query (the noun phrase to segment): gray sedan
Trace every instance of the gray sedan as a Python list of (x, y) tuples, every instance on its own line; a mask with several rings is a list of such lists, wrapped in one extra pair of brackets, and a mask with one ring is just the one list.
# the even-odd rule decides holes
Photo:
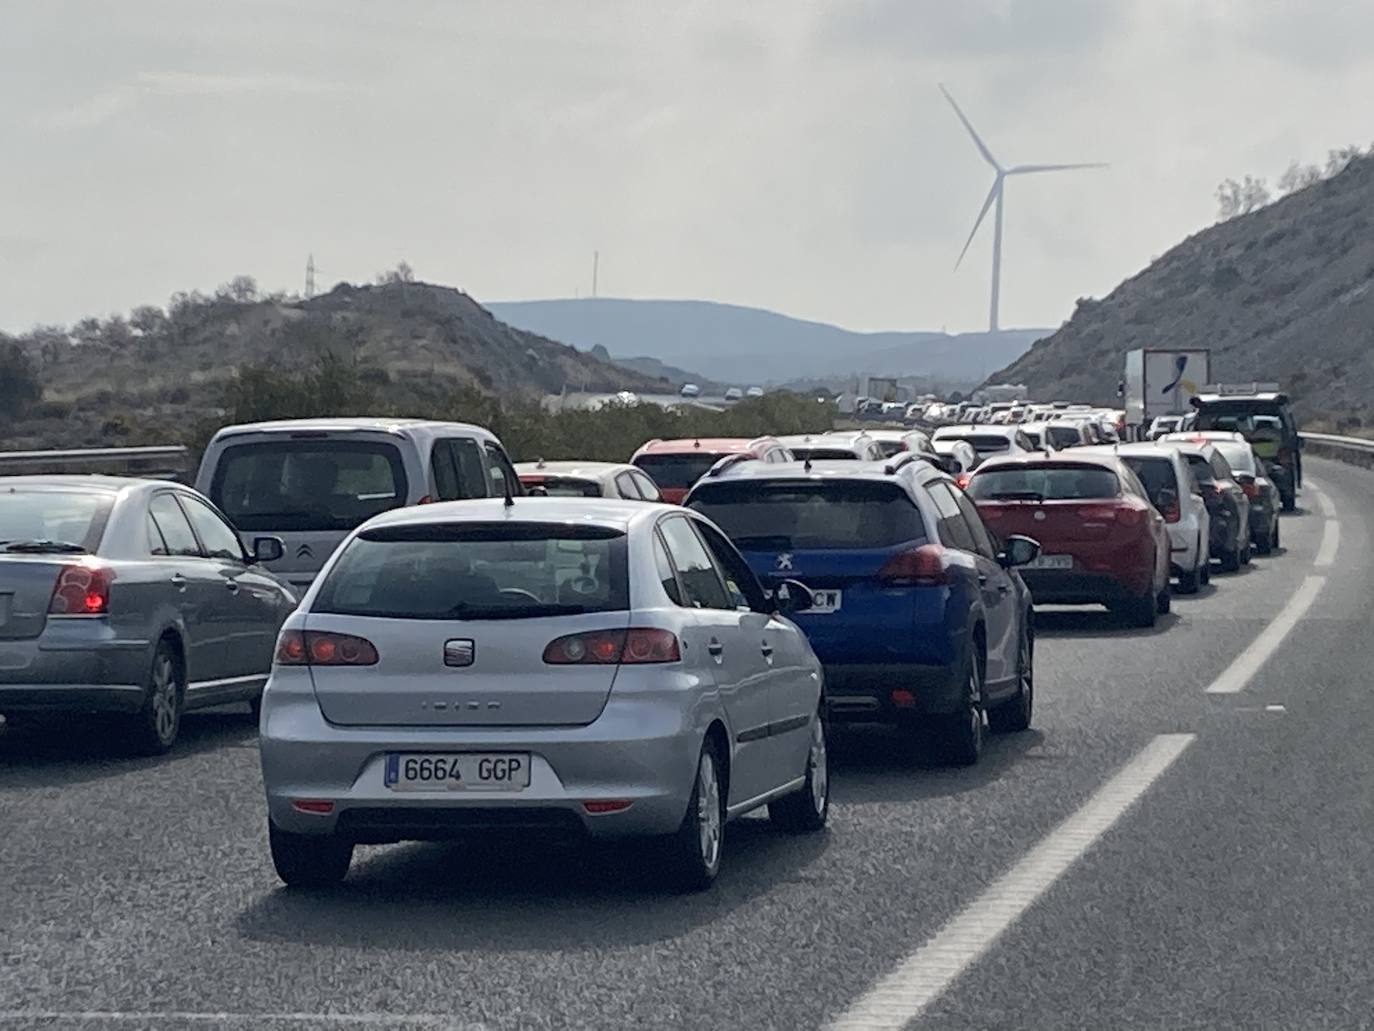
[(246, 556), (235, 531), (208, 501), (191, 489), (165, 482), (105, 476), (0, 477), (0, 710), (7, 718), (54, 711), (107, 713), (121, 721), (121, 744), (140, 754), (164, 753), (174, 745), (184, 710), (240, 701), (257, 704), (269, 671), (275, 637), (296, 601), (288, 586), (254, 564), (280, 556), (280, 540), (261, 538), (255, 557)]
[(283, 629), (263, 705), (260, 748), (272, 855), (278, 875), (289, 885), (320, 886), (345, 877), (355, 844), (452, 837), (492, 828), (558, 831), (597, 837), (660, 836), (663, 872), (680, 888), (705, 888), (720, 869), (724, 821), (766, 805), (773, 820), (790, 831), (817, 831), (826, 823), (828, 784), (821, 667), (800, 629), (780, 612), (804, 607), (811, 595), (800, 583), (767, 595), (725, 534), (703, 517), (674, 506), (594, 498), (525, 498), (455, 502), (395, 510), (370, 519), (339, 547)]

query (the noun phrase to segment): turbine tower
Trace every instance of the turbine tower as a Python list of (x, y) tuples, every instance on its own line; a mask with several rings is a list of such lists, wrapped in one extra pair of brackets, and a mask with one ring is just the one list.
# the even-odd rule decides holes
[(1047, 164), (1022, 165), (1005, 168), (998, 162), (943, 84), (940, 89), (969, 134), (982, 157), (994, 170), (995, 178), (955, 266), (959, 267), (990, 208), (995, 207), (990, 312), (990, 331), (999, 331), (999, 309), (1003, 223), (1003, 197), (1005, 180), (1011, 176), (1094, 168), (1108, 167), (1103, 163)]

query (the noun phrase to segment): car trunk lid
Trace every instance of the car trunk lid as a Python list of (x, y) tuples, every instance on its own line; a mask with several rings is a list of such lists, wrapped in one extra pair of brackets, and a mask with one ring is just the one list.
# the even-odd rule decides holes
[(0, 554), (0, 640), (19, 640), (35, 638), (41, 635), (46, 625), (48, 611), (57, 579), (67, 562), (56, 556), (30, 557)]

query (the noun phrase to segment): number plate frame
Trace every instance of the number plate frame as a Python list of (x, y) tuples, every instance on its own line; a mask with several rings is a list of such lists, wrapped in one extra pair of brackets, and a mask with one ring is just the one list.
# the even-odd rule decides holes
[[(523, 752), (393, 752), (385, 754), (383, 785), (392, 792), (453, 792), (518, 793), (527, 789), (531, 781), (531, 755)], [(417, 776), (422, 770), (429, 774), (423, 778)]]
[(1041, 554), (1024, 567), (1031, 570), (1071, 570), (1074, 566), (1074, 561), (1072, 555), (1047, 555)]

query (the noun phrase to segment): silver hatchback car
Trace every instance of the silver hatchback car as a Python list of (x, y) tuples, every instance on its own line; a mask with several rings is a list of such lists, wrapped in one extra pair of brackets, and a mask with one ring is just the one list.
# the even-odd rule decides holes
[(174, 483), (104, 476), (0, 477), (0, 712), (10, 717), (49, 712), (101, 712), (123, 723), (116, 740), (138, 753), (163, 753), (175, 743), (183, 710), (238, 701), (256, 703), (268, 674), (278, 629), (296, 602), (291, 590), (255, 562), (280, 556), (281, 542), (273, 537), (259, 540), (257, 556), (246, 555), (234, 530), (200, 494)]
[(767, 595), (725, 535), (705, 518), (674, 506), (589, 497), (467, 501), (396, 510), (374, 517), (347, 537), (283, 628), (263, 703), (260, 744), (273, 864), (287, 885), (320, 886), (345, 877), (355, 844), (450, 838), (492, 828), (565, 831), (597, 837), (661, 836), (665, 871), (678, 888), (704, 889), (719, 871), (725, 821), (767, 804), (772, 819), (791, 831), (819, 830), (828, 813), (828, 781), (821, 667), (801, 631), (781, 613), (807, 607), (809, 591), (794, 582)]

